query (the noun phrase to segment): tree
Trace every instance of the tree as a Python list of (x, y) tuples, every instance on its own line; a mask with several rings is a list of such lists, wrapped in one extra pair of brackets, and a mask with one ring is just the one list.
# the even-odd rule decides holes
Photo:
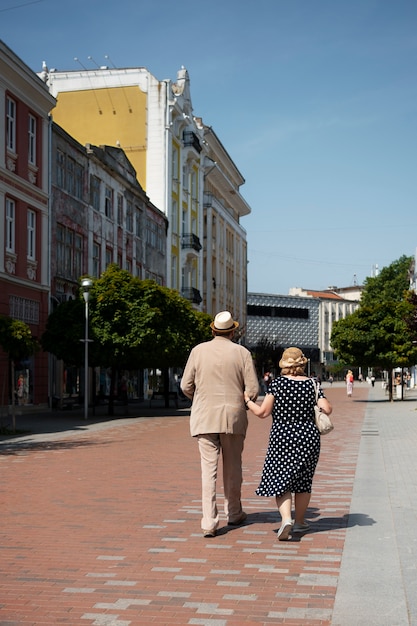
[[(68, 365), (79, 367), (84, 363), (84, 345), (81, 340), (84, 336), (85, 330), (84, 303), (81, 299), (74, 299), (60, 304), (49, 316), (46, 325), (45, 331), (41, 338), (41, 343), (43, 350), (52, 353), (59, 359), (64, 361)], [(93, 363), (92, 355), (89, 353), (89, 362)]]
[(253, 356), (256, 370), (260, 379), (266, 371), (275, 371), (275, 370), (284, 350), (283, 346), (277, 345), (269, 340), (267, 336), (262, 336), (257, 343), (251, 350)]
[[(353, 314), (334, 323), (331, 338), (331, 344), (339, 359), (347, 365), (377, 367), (390, 371), (395, 367), (406, 367), (417, 363), (417, 346), (413, 342), (413, 335), (407, 323), (413, 307), (407, 295), (409, 287), (409, 272), (412, 259), (404, 256), (387, 267), (377, 276), (366, 280), (359, 308)], [(389, 397), (392, 401), (392, 385), (389, 384)]]
[[(168, 367), (183, 365), (192, 347), (207, 338), (210, 316), (195, 312), (190, 303), (175, 290), (160, 286), (153, 280), (141, 280), (115, 265), (110, 265), (98, 280), (94, 281), (90, 292), (89, 311), (89, 337), (92, 341), (89, 351), (89, 364), (100, 365), (111, 369), (112, 376), (109, 403), (109, 415), (113, 414), (113, 396), (117, 373), (122, 370), (157, 367), (163, 370), (165, 383), (165, 401), (168, 406)], [(83, 347), (79, 340), (84, 336), (84, 319), (82, 293), (80, 289), (79, 300), (60, 305), (48, 320), (46, 331), (41, 339), (43, 347), (65, 361), (78, 365), (82, 364)], [(69, 330), (62, 334), (62, 328)]]
[[(0, 316), (0, 344), (2, 348), (7, 355), (11, 363), (12, 413), (13, 427), (13, 431), (16, 431), (15, 414), (14, 379), (14, 366), (15, 362), (33, 355), (38, 349), (39, 345), (37, 341), (32, 335), (30, 327), (23, 322), (6, 316)], [(5, 379), (4, 379), (3, 389), (4, 389)], [(4, 376), (7, 374), (4, 371)]]

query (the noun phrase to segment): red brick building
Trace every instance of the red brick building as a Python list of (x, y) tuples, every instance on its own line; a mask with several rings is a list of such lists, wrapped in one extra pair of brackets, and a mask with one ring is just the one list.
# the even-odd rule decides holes
[[(11, 51), (4, 43), (0, 41), (0, 253), (0, 314), (28, 323), (34, 337), (41, 338), (49, 311), (50, 274), (49, 269), (50, 232), (49, 209), (49, 156), (50, 124), (49, 113), (56, 103), (42, 80)], [(0, 351), (0, 405), (8, 405), (14, 397), (19, 376), (24, 376), (25, 402), (36, 405), (48, 403), (48, 355), (40, 351), (35, 355), (16, 363), (15, 380), (11, 381), (11, 368), (7, 356)]]

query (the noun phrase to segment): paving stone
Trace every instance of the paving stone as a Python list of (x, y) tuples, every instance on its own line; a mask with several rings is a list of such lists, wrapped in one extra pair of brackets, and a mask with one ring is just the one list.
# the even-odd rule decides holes
[[(34, 434), (0, 441), (2, 541), (0, 547), (0, 625), (30, 624), (34, 626), (79, 625), (118, 626), (140, 625), (261, 626), (280, 623), (296, 626), (417, 626), (417, 541), (409, 530), (415, 527), (417, 500), (417, 456), (414, 449), (417, 438), (417, 391), (405, 402), (388, 403), (381, 388), (356, 385), (353, 399), (348, 399), (343, 386), (334, 385), (326, 391), (334, 407), (335, 431), (322, 439), (322, 449), (307, 516), (311, 532), (283, 543), (276, 541), (280, 520), (273, 498), (258, 498), (254, 493), (259, 482), (271, 420), (259, 420), (249, 413), (249, 428), (244, 453), (243, 505), (249, 516), (243, 527), (231, 528), (222, 516), (216, 539), (203, 539), (200, 527), (200, 467), (197, 444), (189, 435), (188, 410), (146, 413), (137, 417), (85, 421), (77, 415), (44, 419), (44, 432), (39, 424)], [(223, 504), (221, 478), (218, 487), (220, 512)]]

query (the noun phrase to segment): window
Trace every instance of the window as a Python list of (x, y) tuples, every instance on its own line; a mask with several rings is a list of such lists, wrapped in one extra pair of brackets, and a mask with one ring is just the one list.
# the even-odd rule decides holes
[(29, 114), (28, 139), (28, 162), (32, 165), (36, 165), (36, 124), (37, 120), (33, 115)]
[(6, 128), (7, 136), (7, 149), (13, 152), (17, 151), (16, 150), (16, 105), (15, 101), (10, 98), (7, 98), (6, 111), (6, 118), (7, 130)]
[(7, 197), (6, 199), (6, 251), (14, 253), (15, 249), (15, 202)]
[(119, 193), (117, 197), (117, 223), (120, 227), (123, 223), (123, 215), (124, 199), (123, 195)]
[(133, 232), (133, 208), (132, 203), (128, 201), (127, 203), (126, 212), (126, 230), (130, 232)]
[(162, 226), (161, 225), (157, 225), (157, 229), (156, 236), (157, 240), (156, 243), (156, 247), (159, 252), (163, 252), (165, 249), (165, 244), (164, 246), (165, 241), (164, 234), (164, 230)]
[(69, 157), (67, 159), (67, 181), (66, 179), (67, 186), (67, 190), (71, 195), (75, 195), (75, 160)]
[(141, 212), (139, 208), (137, 206), (135, 209), (135, 233), (137, 237), (141, 237)]
[(91, 174), (90, 181), (90, 202), (93, 208), (98, 211), (100, 210), (100, 182), (101, 182), (99, 178)]
[(178, 234), (178, 205), (176, 200), (172, 200), (172, 211), (171, 226), (173, 234)]
[(65, 257), (64, 261), (65, 267), (65, 276), (72, 277), (73, 270), (74, 248), (74, 233), (71, 229), (66, 229), (65, 236)]
[(95, 278), (99, 278), (100, 272), (100, 248), (98, 244), (97, 243), (93, 243), (92, 260), (93, 268), (93, 275)]
[(75, 242), (74, 265), (74, 277), (76, 278), (80, 277), (83, 273), (82, 269), (83, 269), (82, 259), (83, 245), (83, 239), (81, 235), (75, 235)]
[(56, 237), (57, 247), (57, 275), (72, 280), (77, 280), (83, 273), (83, 240), (82, 236), (77, 234), (72, 230), (58, 224)]
[(147, 245), (149, 245), (154, 248), (156, 248), (157, 243), (157, 224), (153, 221), (148, 219), (147, 222), (147, 228), (146, 239)]
[(65, 255), (65, 228), (59, 225), (58, 224), (56, 235), (56, 258), (57, 268), (56, 266), (57, 275), (61, 276), (65, 276), (65, 265), (64, 261)]
[(174, 254), (171, 259), (171, 287), (173, 288), (177, 288), (177, 258)]
[(108, 248), (106, 248), (106, 260), (105, 258), (106, 267), (108, 267), (112, 262), (113, 257), (113, 253), (112, 249)]
[(82, 165), (75, 163), (75, 192), (74, 190), (75, 195), (78, 199), (82, 199), (83, 197), (83, 174), (84, 174)]
[(113, 218), (113, 191), (111, 188), (106, 186), (105, 191), (105, 216), (111, 219)]
[(173, 148), (172, 155), (172, 176), (174, 180), (178, 180), (179, 174), (179, 169), (178, 165), (179, 161), (178, 149), (174, 146)]
[(64, 188), (65, 180), (65, 155), (62, 151), (58, 149), (56, 155), (56, 183), (59, 188)]
[(142, 259), (142, 242), (137, 240), (135, 242), (135, 256), (137, 261), (143, 260)]
[(27, 217), (27, 255), (28, 259), (34, 260), (36, 257), (36, 213), (32, 210), (28, 210)]
[(198, 192), (197, 177), (196, 171), (193, 171), (191, 175), (191, 195), (193, 200), (196, 200), (198, 196)]
[(9, 315), (15, 319), (17, 319), (29, 324), (39, 324), (39, 302), (25, 298), (16, 296), (9, 296)]
[(294, 307), (269, 306), (263, 305), (259, 305), (247, 304), (247, 315), (253, 316), (272, 317), (281, 317), (305, 319), (309, 319), (309, 309)]

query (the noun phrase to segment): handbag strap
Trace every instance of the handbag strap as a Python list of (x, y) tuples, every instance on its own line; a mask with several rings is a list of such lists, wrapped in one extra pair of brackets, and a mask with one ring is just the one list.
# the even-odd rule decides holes
[(311, 379), (312, 381), (313, 386), (315, 391), (315, 395), (316, 403), (317, 405), (318, 397), (318, 384), (315, 383), (314, 379)]

